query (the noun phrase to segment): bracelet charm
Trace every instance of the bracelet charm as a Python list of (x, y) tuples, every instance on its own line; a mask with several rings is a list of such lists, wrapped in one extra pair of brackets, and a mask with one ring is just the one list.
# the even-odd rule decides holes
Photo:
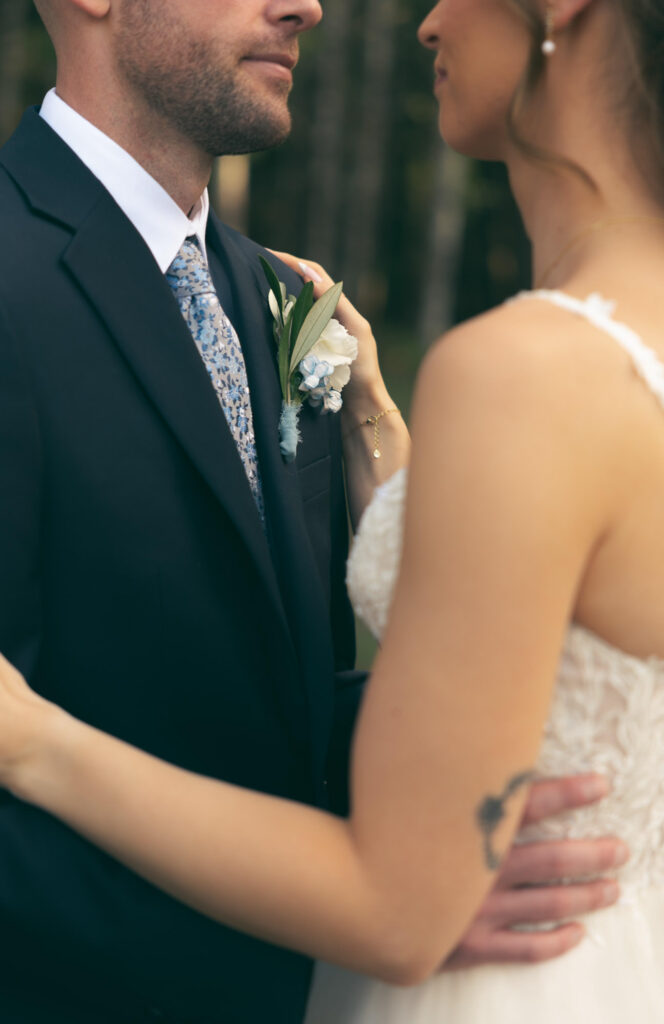
[(399, 408), (393, 407), (381, 411), (374, 415), (368, 417), (351, 430), (347, 436), (363, 426), (370, 425), (374, 427), (373, 446), (371, 457), (375, 460), (382, 458), (382, 453), (380, 445), (380, 422), (382, 418), (393, 413), (399, 413)]

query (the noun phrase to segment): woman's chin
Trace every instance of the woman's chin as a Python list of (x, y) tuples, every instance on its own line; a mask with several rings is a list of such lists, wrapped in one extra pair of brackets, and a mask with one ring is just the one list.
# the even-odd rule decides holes
[(445, 116), (445, 112), (441, 110), (439, 125), (440, 134), (446, 144), (457, 153), (476, 160), (491, 162), (501, 162), (504, 158), (504, 138), (496, 139), (496, 133), (490, 130), (469, 130), (469, 126)]

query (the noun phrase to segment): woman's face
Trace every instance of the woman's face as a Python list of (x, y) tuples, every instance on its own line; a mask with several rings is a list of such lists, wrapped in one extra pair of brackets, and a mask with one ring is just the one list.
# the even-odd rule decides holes
[(507, 139), (506, 124), (509, 107), (527, 63), (532, 43), (528, 27), (506, 0), (440, 0), (424, 21), (418, 34), (421, 43), (436, 53), (434, 90), (440, 105), (439, 127), (442, 135), (453, 148), (474, 158), (494, 160), (504, 159)]

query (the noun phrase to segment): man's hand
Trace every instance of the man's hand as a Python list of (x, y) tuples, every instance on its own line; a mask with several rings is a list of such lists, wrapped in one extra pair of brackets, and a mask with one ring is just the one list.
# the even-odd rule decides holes
[[(445, 970), (495, 963), (536, 963), (554, 958), (568, 952), (584, 938), (585, 931), (581, 923), (569, 923), (569, 919), (614, 904), (619, 896), (618, 883), (611, 879), (568, 885), (554, 884), (561, 879), (597, 876), (620, 866), (627, 861), (630, 852), (621, 840), (609, 837), (596, 840), (543, 842), (514, 847), (505, 860), (495, 886), (460, 944), (444, 966)], [(533, 824), (558, 813), (597, 802), (609, 793), (608, 783), (601, 776), (590, 775), (541, 782), (533, 784), (522, 824)], [(512, 930), (515, 925), (564, 922), (550, 931), (524, 932)]]

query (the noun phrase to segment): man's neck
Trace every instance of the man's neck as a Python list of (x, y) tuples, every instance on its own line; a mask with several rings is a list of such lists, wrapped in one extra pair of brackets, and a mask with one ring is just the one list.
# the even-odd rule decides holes
[(192, 212), (209, 183), (214, 159), (176, 131), (167, 123), (152, 112), (142, 111), (136, 106), (125, 111), (119, 111), (102, 104), (96, 104), (94, 100), (58, 81), (56, 90), (61, 99), (123, 149), (157, 181), (187, 216)]

